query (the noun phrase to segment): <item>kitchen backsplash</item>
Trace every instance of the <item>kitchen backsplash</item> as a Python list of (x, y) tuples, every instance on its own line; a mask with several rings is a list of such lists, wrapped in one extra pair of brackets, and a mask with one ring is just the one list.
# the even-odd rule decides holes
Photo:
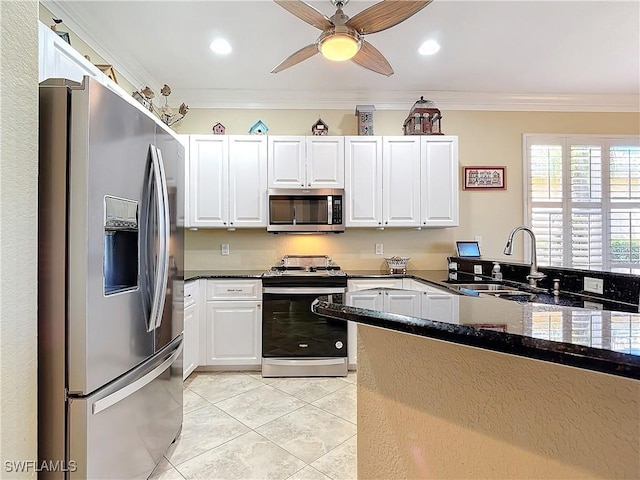
[[(341, 234), (305, 235), (270, 234), (263, 230), (253, 229), (239, 230), (232, 232), (226, 230), (206, 229), (185, 232), (185, 270), (216, 269), (232, 270), (255, 269), (268, 269), (283, 256), (289, 254), (327, 254), (344, 269), (386, 270), (387, 266), (384, 257), (397, 255), (411, 257), (407, 268), (417, 270), (432, 269), (447, 270), (446, 258), (453, 253), (455, 242), (455, 228), (427, 229), (422, 230), (404, 229), (391, 229), (381, 230), (352, 228)], [(221, 244), (229, 244), (229, 255), (224, 257), (221, 253)], [(383, 244), (383, 255), (375, 255), (375, 244)]]

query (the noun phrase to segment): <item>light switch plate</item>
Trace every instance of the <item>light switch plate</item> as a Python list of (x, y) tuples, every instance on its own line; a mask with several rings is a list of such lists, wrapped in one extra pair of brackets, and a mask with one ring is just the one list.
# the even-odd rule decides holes
[(603, 294), (603, 279), (599, 279), (585, 276), (584, 279), (584, 291), (600, 294)]
[(474, 274), (482, 275), (482, 265), (474, 265)]
[(383, 253), (383, 244), (379, 243), (376, 243), (375, 246), (375, 254), (378, 255), (382, 255)]
[(221, 255), (225, 256), (228, 255), (229, 255), (229, 244), (221, 244)]

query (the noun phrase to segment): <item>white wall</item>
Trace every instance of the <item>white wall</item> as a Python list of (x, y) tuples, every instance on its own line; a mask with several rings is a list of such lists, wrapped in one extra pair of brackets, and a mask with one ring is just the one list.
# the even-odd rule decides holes
[(0, 479), (35, 478), (33, 470), (23, 474), (10, 473), (5, 470), (5, 461), (37, 460), (37, 239), (38, 59), (37, 2), (24, 0), (0, 1), (0, 257), (0, 461)]

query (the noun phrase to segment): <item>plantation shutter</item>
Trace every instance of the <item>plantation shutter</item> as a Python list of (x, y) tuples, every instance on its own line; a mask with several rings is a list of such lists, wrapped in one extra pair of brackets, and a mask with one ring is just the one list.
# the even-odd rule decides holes
[(525, 149), (526, 221), (536, 235), (538, 265), (565, 266), (595, 270), (608, 270), (631, 273), (640, 273), (640, 142), (638, 137), (613, 138), (525, 135), (524, 142)]

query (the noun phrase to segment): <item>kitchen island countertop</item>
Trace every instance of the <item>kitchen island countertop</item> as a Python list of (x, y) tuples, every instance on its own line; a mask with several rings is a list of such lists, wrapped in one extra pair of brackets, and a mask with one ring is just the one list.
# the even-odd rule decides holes
[[(576, 367), (640, 380), (640, 314), (530, 303), (522, 303), (491, 297), (470, 297), (463, 295), (452, 296), (453, 310), (447, 310), (443, 316), (437, 312), (414, 317), (390, 313), (383, 308), (374, 310), (352, 306), (349, 292), (341, 303), (338, 297), (320, 297), (312, 308), (316, 314), (410, 334)], [(406, 291), (389, 289), (371, 289), (367, 293), (383, 295), (393, 292), (402, 293)], [(427, 297), (432, 294), (424, 292)]]

